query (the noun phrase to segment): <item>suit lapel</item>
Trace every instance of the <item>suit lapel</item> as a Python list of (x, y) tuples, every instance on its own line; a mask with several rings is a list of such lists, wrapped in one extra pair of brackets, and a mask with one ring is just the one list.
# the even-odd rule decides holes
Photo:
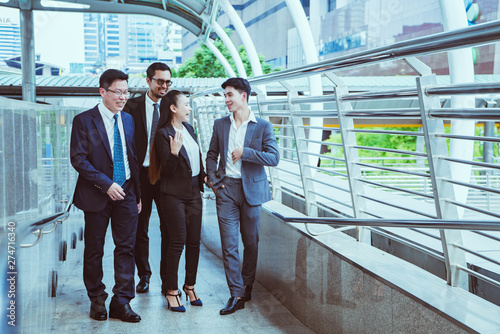
[(249, 121), (247, 125), (247, 130), (245, 136), (244, 143), (244, 147), (249, 147), (253, 137), (254, 132), (256, 127), (256, 123)]
[(92, 116), (93, 114), (93, 122), (97, 129), (102, 141), (110, 159), (112, 160), (111, 148), (110, 147), (109, 141), (104, 124), (102, 117), (97, 106), (93, 109)]
[[(186, 150), (184, 145), (183, 144), (179, 152), (179, 155), (183, 157), (186, 161), (189, 167), (190, 166), (191, 166), (189, 158)], [(176, 132), (172, 125), (170, 123), (167, 127), (167, 131), (168, 135), (174, 137)], [(168, 140), (170, 140), (169, 138)]]
[(231, 125), (231, 121), (229, 117), (230, 116), (227, 116), (223, 124), (223, 150), (222, 148), (224, 163), (226, 163), (226, 158), (228, 153), (227, 150), (228, 150), (229, 136)]
[(149, 135), (147, 127), (146, 107), (145, 105), (146, 97), (147, 96), (143, 95), (143, 98), (139, 105), (139, 108), (145, 131), (146, 135), (147, 133), (147, 138), (149, 138)]
[(121, 112), (121, 117), (123, 125), (123, 131), (124, 129), (126, 143), (128, 150), (128, 152), (133, 152), (132, 146), (132, 142), (131, 141), (133, 137), (133, 132), (131, 131), (133, 127), (129, 120), (131, 119), (127, 117), (122, 117), (124, 116), (124, 112)]

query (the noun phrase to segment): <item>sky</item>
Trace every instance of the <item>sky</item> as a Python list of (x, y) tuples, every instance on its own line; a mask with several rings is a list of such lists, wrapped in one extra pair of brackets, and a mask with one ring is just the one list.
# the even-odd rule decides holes
[[(69, 69), (70, 62), (84, 63), (84, 50), (83, 17), (83, 13), (71, 13), (40, 11), (34, 11), (35, 41), (35, 54), (40, 54), (40, 61), (57, 65), (65, 69)], [(12, 22), (19, 23), (19, 10), (1, 6), (0, 19), (9, 18)]]

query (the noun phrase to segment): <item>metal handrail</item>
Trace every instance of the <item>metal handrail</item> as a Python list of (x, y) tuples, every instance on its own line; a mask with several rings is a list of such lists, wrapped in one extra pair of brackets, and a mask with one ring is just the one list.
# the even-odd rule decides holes
[(364, 179), (358, 178), (359, 181), (365, 183), (376, 186), (393, 190), (404, 192), (422, 197), (426, 197), (431, 199), (434, 197), (431, 195), (422, 193), (402, 188), (395, 187), (371, 181)]
[(354, 164), (357, 164), (355, 165), (367, 167), (380, 170), (389, 171), (399, 173), (416, 176), (427, 178), (430, 178), (430, 175), (423, 173), (419, 173), (406, 171), (404, 170), (386, 167), (379, 166), (366, 164), (364, 163), (358, 163), (360, 162)]
[[(399, 42), (391, 45), (350, 54), (340, 57), (326, 60), (294, 68), (268, 74), (248, 79), (251, 85), (260, 85), (268, 83), (290, 79), (295, 79), (320, 74), (339, 69), (355, 67), (409, 57), (421, 56), (434, 53), (438, 51), (443, 52), (468, 47), (492, 43), (500, 39), (500, 20), (479, 24), (460, 29), (453, 30), (412, 39)], [(212, 89), (202, 90), (191, 95), (192, 99), (200, 96), (209, 95), (222, 91), (222, 88), (217, 87)], [(431, 88), (430, 94), (437, 93), (438, 87)]]
[(298, 223), (329, 224), (339, 226), (359, 226), (370, 227), (374, 226), (383, 227), (420, 228), (439, 229), (468, 230), (500, 231), (500, 220), (495, 221), (473, 220), (458, 220), (460, 221), (437, 219), (428, 220), (418, 219), (375, 219), (353, 218), (348, 219), (342, 218), (318, 217), (286, 217), (274, 211), (271, 213), (283, 221), (290, 223)]
[(442, 108), (438, 109), (430, 109), (428, 112), (429, 117), (434, 118), (459, 119), (484, 120), (490, 120), (494, 121), (500, 119), (500, 108), (458, 108), (454, 109), (450, 108)]
[(443, 85), (431, 87), (427, 87), (424, 92), (429, 95), (450, 95), (473, 94), (485, 94), (500, 93), (500, 82), (494, 82), (490, 83), (467, 83), (448, 85)]
[(356, 110), (347, 112), (343, 115), (347, 117), (358, 118), (375, 118), (388, 117), (392, 118), (397, 117), (406, 118), (404, 119), (413, 118), (420, 119), (421, 115), (420, 110), (408, 108), (409, 109), (379, 110)]
[[(275, 190), (303, 199), (310, 207), (322, 208), (326, 213), (337, 209), (342, 214), (348, 215), (349, 210), (344, 210), (340, 205), (353, 208), (353, 215), (375, 217), (379, 219), (337, 218), (325, 218), (309, 217), (305, 218), (281, 217), (284, 221), (303, 223), (307, 225), (312, 223), (342, 226), (356, 226), (364, 234), (362, 227), (368, 227), (373, 233), (382, 233), (375, 228), (391, 227), (415, 229), (424, 228), (444, 230), (475, 230), (500, 231), (500, 221), (452, 220), (436, 219), (442, 215), (438, 207), (443, 204), (489, 215), (493, 219), (500, 216), (490, 211), (490, 206), (498, 205), (498, 196), (490, 201), (490, 195), (500, 193), (494, 189), (497, 183), (481, 180), (476, 181), (488, 187), (447, 179), (448, 171), (441, 167), (443, 161), (500, 170), (497, 164), (458, 159), (446, 156), (446, 151), (423, 149), (407, 151), (381, 147), (356, 145), (356, 133), (378, 133), (413, 136), (425, 139), (425, 144), (436, 145), (435, 137), (439, 137), (439, 144), (446, 141), (440, 138), (487, 142), (500, 142), (497, 138), (438, 133), (442, 127), (441, 119), (462, 119), (498, 121), (500, 117), (500, 108), (451, 108), (427, 109), (428, 96), (451, 95), (500, 94), (500, 82), (436, 85), (433, 77), (420, 79), (416, 78), (415, 87), (393, 90), (349, 93), (347, 87), (334, 88), (334, 94), (297, 97), (293, 88), (287, 99), (259, 98), (257, 106), (285, 105), (284, 110), (274, 111), (263, 108), (264, 115), (293, 118), (329, 117), (338, 122), (338, 130), (342, 136), (342, 144), (309, 139), (306, 131), (293, 131), (293, 137), (297, 145), (289, 148), (279, 147), (282, 151), (298, 153), (293, 160), (281, 159), (294, 163), (293, 170), (298, 166), (299, 174), (279, 168), (275, 168), (303, 179), (304, 184), (294, 184), (278, 175), (271, 178), (296, 187), (279, 187)], [(336, 85), (337, 81), (330, 73), (336, 70), (369, 65), (385, 61), (429, 54), (500, 41), (500, 21), (492, 22), (404, 41), (391, 45), (355, 53), (287, 70), (249, 79), (253, 86), (324, 74)], [(431, 130), (422, 132), (367, 130), (356, 129), (356, 119), (375, 119), (380, 118), (421, 120), (425, 130), (429, 123)], [(329, 170), (315, 166), (312, 157), (333, 160), (338, 159), (303, 150), (305, 144), (317, 144), (343, 147), (345, 156), (352, 160), (344, 163), (347, 174), (341, 174), (340, 170)], [(395, 164), (390, 167), (362, 163), (363, 159), (358, 157), (359, 150), (365, 150), (410, 155), (409, 159), (426, 168), (401, 169)], [(334, 199), (328, 192), (314, 191), (313, 182), (319, 182), (333, 190), (337, 186), (318, 181), (316, 171), (331, 173), (347, 178), (342, 183), (348, 184), (354, 194), (351, 199), (344, 202)], [(388, 99), (404, 99), (412, 106), (414, 101), (407, 100), (417, 98), (421, 108), (367, 109), (352, 109), (348, 102)], [(377, 192), (388, 190), (403, 192), (403, 199), (417, 197), (420, 203), (428, 204), (430, 199), (435, 201), (434, 206), (430, 205), (418, 212), (404, 201), (393, 203), (379, 199), (376, 192), (364, 192), (362, 186), (367, 185), (384, 188)], [(390, 207), (420, 216), (425, 219), (386, 219), (366, 210), (366, 205), (383, 204), (384, 210)], [(463, 203), (454, 199), (453, 193), (443, 189), (443, 181), (475, 189), (471, 196)], [(339, 110), (324, 110), (315, 105), (306, 111), (292, 105), (327, 102)], [(412, 176), (409, 189), (401, 188), (393, 172)], [(301, 129), (327, 131), (332, 130), (312, 122), (314, 126), (300, 125), (293, 121), (293, 129)], [(372, 174), (385, 172), (394, 180), (381, 179), (380, 183), (367, 180)], [(448, 248), (451, 244), (447, 242), (446, 231), (442, 231), (441, 237), (432, 237), (443, 241), (442, 248)], [(449, 258), (440, 257), (449, 273), (454, 271)], [(209, 92), (216, 93), (222, 90), (218, 87), (212, 90), (200, 91), (191, 97), (195, 98)], [(481, 191), (487, 191), (487, 203), (477, 203)], [(463, 246), (454, 246), (472, 254), (475, 250), (468, 250)], [(432, 86), (417, 85), (421, 82), (432, 82)], [(387, 237), (396, 240), (402, 239), (385, 233)], [(419, 185), (413, 182), (418, 177)], [(422, 192), (411, 190), (420, 188)], [(445, 213), (444, 217), (454, 217)], [(338, 83), (343, 85), (340, 76)], [(430, 104), (436, 108), (439, 104)], [(320, 132), (308, 132), (316, 135)], [(295, 193), (290, 189), (298, 189)], [(325, 178), (329, 181), (335, 178)], [(303, 192), (302, 196), (296, 194)]]
[(500, 138), (496, 137), (491, 137), (471, 136), (457, 135), (447, 134), (434, 134), (435, 137), (439, 137), (453, 139), (459, 139), (470, 140), (479, 141), (496, 142), (500, 142)]
[(405, 238), (400, 237), (386, 231), (382, 231), (380, 227), (368, 227), (373, 232), (391, 239), (424, 253), (439, 260), (444, 261), (444, 257), (441, 252), (437, 252), (436, 250), (430, 249), (427, 247), (425, 247)]
[[(20, 231), (23, 238), (31, 233), (36, 234), (37, 238), (33, 243), (29, 244), (21, 244), (20, 246), (23, 248), (27, 248), (32, 247), (38, 244), (41, 240), (44, 234), (48, 234), (56, 230), (57, 226), (57, 223), (64, 221), (68, 219), (70, 215), (70, 210), (73, 203), (73, 194), (67, 202), (64, 210), (54, 214), (48, 215), (42, 218), (35, 219), (27, 224), (27, 231)], [(43, 228), (47, 225), (51, 223), (55, 225), (48, 231), (43, 231)]]
[(433, 219), (437, 218), (437, 216), (433, 215), (423, 212), (398, 205), (379, 200), (369, 196), (363, 195), (359, 195), (359, 197), (375, 202), (381, 204), (399, 209), (403, 211), (407, 211), (410, 212)]
[(374, 130), (370, 129), (370, 130), (353, 129), (351, 130), (347, 130), (347, 132), (362, 133), (369, 133), (373, 134), (377, 133), (384, 134), (398, 135), (415, 136), (423, 136), (425, 135), (421, 132), (411, 131), (404, 131), (384, 130)]

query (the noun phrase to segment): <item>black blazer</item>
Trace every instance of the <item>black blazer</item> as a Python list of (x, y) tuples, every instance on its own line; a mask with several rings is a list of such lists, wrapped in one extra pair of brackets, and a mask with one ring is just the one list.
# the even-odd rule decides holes
[[(175, 130), (171, 124), (165, 127), (157, 129), (155, 136), (155, 143), (156, 151), (160, 161), (162, 169), (160, 179), (160, 190), (165, 193), (176, 196), (185, 197), (191, 193), (192, 173), (186, 149), (182, 146), (178, 156), (172, 155), (170, 145), (170, 136), (175, 137)], [(204, 192), (203, 181), (206, 174), (203, 166), (202, 157), (200, 151), (200, 172), (198, 175), (198, 180), (200, 191)], [(196, 142), (197, 140), (194, 129), (189, 123), (183, 122), (183, 124)]]
[[(102, 210), (110, 199), (106, 192), (113, 182), (113, 160), (108, 138), (103, 120), (97, 106), (74, 117), (72, 128), (70, 150), (71, 163), (79, 174), (75, 190), (74, 199), (74, 205), (84, 211), (95, 212)], [(131, 116), (125, 113), (122, 113), (123, 128), (125, 133), (128, 161), (131, 174), (131, 180), (134, 184), (138, 203), (141, 197), (139, 181), (139, 172), (135, 150), (134, 137), (134, 123)]]
[(138, 163), (140, 169), (142, 169), (146, 153), (148, 143), (149, 135), (147, 129), (145, 105), (145, 94), (138, 97), (128, 100), (124, 107), (123, 111), (129, 113), (133, 117), (135, 125), (135, 142), (136, 146)]

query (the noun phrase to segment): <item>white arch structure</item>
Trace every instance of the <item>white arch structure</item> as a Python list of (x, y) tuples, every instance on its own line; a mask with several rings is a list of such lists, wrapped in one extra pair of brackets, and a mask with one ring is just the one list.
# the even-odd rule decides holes
[[(246, 78), (247, 74), (244, 68), (242, 61), (236, 48), (221, 26), (216, 21), (217, 15), (221, 8), (225, 11), (236, 30), (247, 52), (254, 76), (259, 76), (263, 74), (258, 55), (253, 42), (243, 22), (236, 12), (229, 0), (209, 0), (205, 1), (189, 0), (162, 0), (161, 3), (144, 0), (124, 0), (113, 2), (98, 0), (66, 0), (54, 1), (30, 0), (9, 0), (0, 4), (0, 5), (15, 8), (21, 9), (21, 20), (23, 24), (22, 35), (22, 49), (23, 63), (29, 65), (23, 67), (23, 85), (27, 93), (22, 95), (24, 100), (34, 102), (36, 95), (34, 64), (34, 44), (32, 39), (34, 35), (33, 19), (32, 10), (39, 10), (78, 12), (140, 14), (156, 16), (175, 22), (192, 33), (204, 42), (222, 64), (229, 76), (236, 76), (235, 72), (230, 69), (229, 63), (207, 36), (211, 30), (217, 33), (230, 53), (233, 59), (237, 70), (238, 76)], [(308, 22), (299, 0), (287, 0), (286, 2), (295, 24), (298, 29), (308, 64), (317, 61), (317, 54)], [(312, 94), (321, 93), (321, 80), (312, 79), (310, 84)], [(262, 87), (257, 87), (261, 92), (266, 90)]]

